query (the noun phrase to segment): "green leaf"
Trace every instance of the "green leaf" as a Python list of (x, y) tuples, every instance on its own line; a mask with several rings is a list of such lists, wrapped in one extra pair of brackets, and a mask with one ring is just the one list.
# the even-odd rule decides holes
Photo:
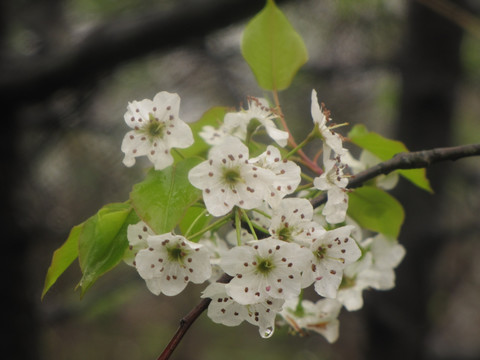
[[(388, 139), (374, 132), (369, 132), (364, 125), (355, 125), (348, 135), (349, 138), (353, 143), (377, 156), (380, 160), (385, 161), (390, 159), (396, 154), (409, 151), (403, 143), (399, 141)], [(397, 172), (418, 187), (429, 192), (434, 193), (427, 178), (425, 169), (410, 169), (408, 170), (397, 170)]]
[(241, 49), (244, 58), (253, 72), (260, 87), (267, 90), (282, 90), (288, 87), (301, 66), (306, 63), (308, 56), (305, 45), (301, 37), (294, 29), (280, 9), (276, 6), (273, 0), (268, 0), (264, 9), (249, 22), (244, 32)]
[(349, 196), (349, 200), (348, 215), (352, 217), (361, 227), (384, 234), (385, 235), (397, 238), (404, 220), (404, 211), (402, 206), (396, 199), (386, 192), (376, 187), (365, 186), (355, 189)]
[(127, 201), (126, 203), (116, 203), (107, 205), (100, 209), (97, 214), (88, 219), (84, 224), (78, 239), (78, 247), (79, 261), (83, 276), (79, 284), (82, 289), (82, 296), (99, 277), (114, 267), (122, 260), (125, 250), (128, 246), (127, 231), (128, 225), (136, 223), (140, 221), (130, 205)]
[(78, 239), (84, 225), (83, 223), (72, 228), (68, 237), (64, 244), (54, 252), (50, 266), (48, 269), (41, 297), (43, 299), (45, 295), (51, 287), (57, 280), (73, 262), (78, 256)]
[(202, 160), (198, 158), (189, 158), (179, 162), (173, 166), (167, 168), (161, 171), (151, 170), (144, 181), (134, 186), (133, 190), (130, 195), (133, 205), (139, 217), (157, 234), (163, 234), (172, 231), (180, 221), (184, 215), (188, 207), (197, 201), (201, 197), (201, 192), (190, 184), (188, 177), (188, 171)]

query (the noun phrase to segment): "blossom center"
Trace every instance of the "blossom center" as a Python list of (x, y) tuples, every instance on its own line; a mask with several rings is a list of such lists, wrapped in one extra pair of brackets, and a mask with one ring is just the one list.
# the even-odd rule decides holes
[(278, 236), (279, 240), (286, 241), (291, 241), (291, 237), (292, 233), (291, 229), (288, 227), (284, 227), (278, 231)]
[(326, 249), (321, 246), (314, 252), (314, 256), (318, 259), (323, 259), (326, 255)]
[(227, 185), (234, 185), (238, 183), (242, 178), (240, 172), (237, 168), (224, 168), (223, 171), (223, 179)]
[(268, 258), (260, 258), (258, 259), (257, 260), (257, 266), (256, 268), (258, 273), (260, 273), (266, 275), (272, 271), (275, 267), (274, 263)]
[(178, 247), (170, 247), (172, 248), (167, 248), (168, 256), (169, 260), (172, 262), (177, 262), (181, 263), (183, 262), (183, 258), (187, 255), (187, 253), (184, 248)]
[(151, 140), (159, 138), (163, 138), (166, 126), (164, 122), (160, 121), (156, 118), (154, 116), (152, 113), (149, 113), (149, 120), (148, 124), (144, 127), (143, 131), (148, 137)]
[(337, 181), (340, 181), (339, 171), (337, 167), (336, 168), (336, 164), (331, 170), (327, 172), (326, 177), (329, 184), (334, 185), (335, 185)]

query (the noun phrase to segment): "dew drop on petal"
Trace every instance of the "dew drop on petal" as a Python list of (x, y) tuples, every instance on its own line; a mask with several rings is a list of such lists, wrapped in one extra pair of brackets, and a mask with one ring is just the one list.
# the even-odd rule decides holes
[(267, 327), (263, 333), (261, 334), (262, 338), (269, 338), (273, 335), (274, 331), (275, 330), (271, 327)]

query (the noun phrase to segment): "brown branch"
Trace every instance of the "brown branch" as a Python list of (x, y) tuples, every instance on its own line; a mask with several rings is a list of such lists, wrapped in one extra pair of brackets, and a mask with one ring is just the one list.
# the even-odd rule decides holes
[[(404, 153), (400, 153), (391, 158), (357, 174), (349, 181), (347, 188), (354, 188), (362, 186), (365, 182), (380, 175), (385, 175), (393, 171), (401, 169), (412, 169), (425, 168), (435, 163), (445, 161), (453, 161), (461, 158), (480, 155), (480, 144), (467, 145), (452, 147), (439, 148), (414, 152)], [(326, 202), (327, 198), (326, 192), (310, 201), (315, 208)]]
[[(196, 306), (184, 317), (180, 320), (180, 325), (176, 332), (170, 341), (167, 345), (162, 353), (157, 360), (165, 360), (169, 359), (173, 352), (176, 348), (190, 327), (194, 322), (201, 314), (201, 313), (207, 309), (211, 301), (211, 298), (205, 298)], [(221, 278), (216, 282), (224, 283), (228, 283), (232, 278), (232, 277), (224, 273)]]

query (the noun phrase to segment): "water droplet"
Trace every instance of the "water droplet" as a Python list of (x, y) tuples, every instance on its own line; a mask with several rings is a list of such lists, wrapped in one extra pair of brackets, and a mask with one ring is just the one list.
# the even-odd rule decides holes
[(262, 338), (269, 338), (273, 335), (274, 331), (273, 327), (267, 327), (263, 333), (261, 333)]

